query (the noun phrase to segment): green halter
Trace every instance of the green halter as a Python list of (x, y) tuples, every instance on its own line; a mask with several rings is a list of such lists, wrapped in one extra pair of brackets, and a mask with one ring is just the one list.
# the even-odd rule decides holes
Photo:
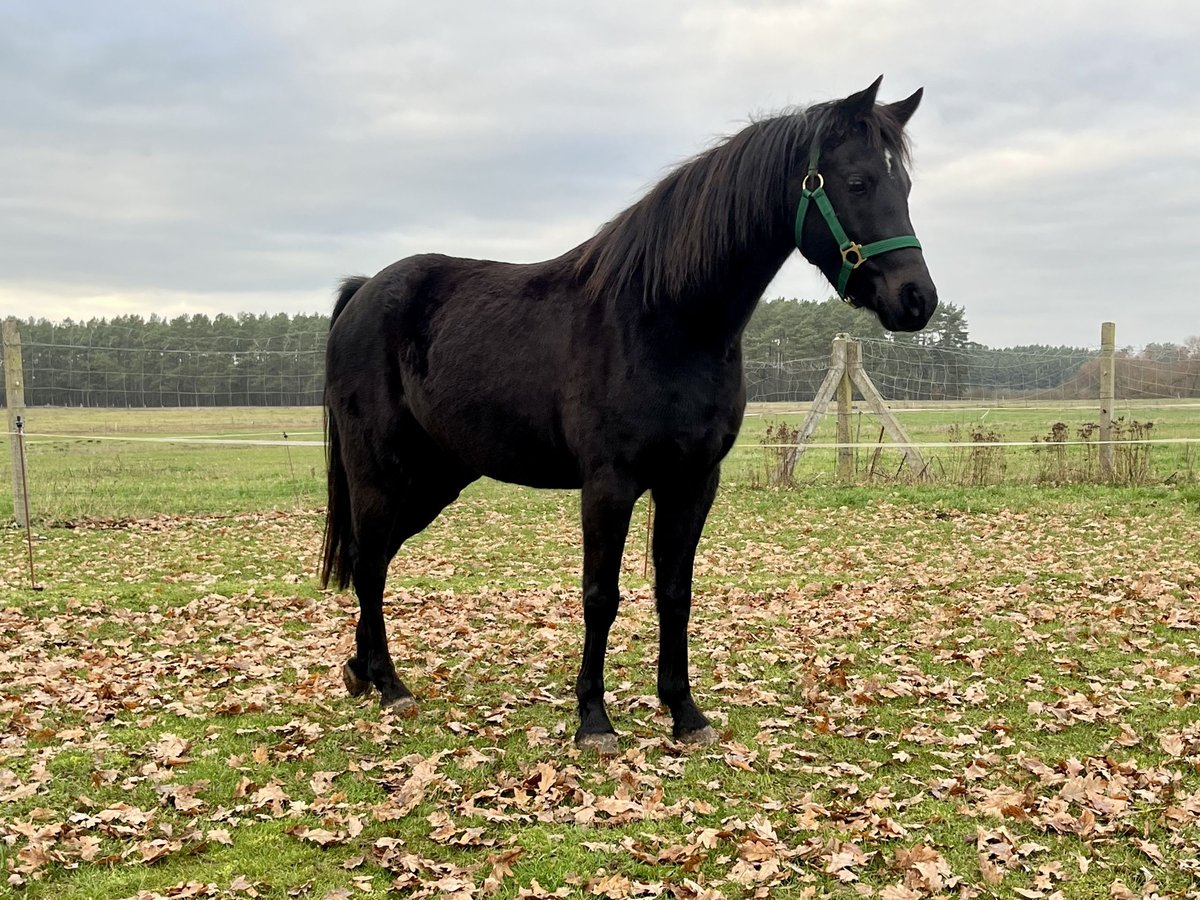
[[(824, 180), (817, 169), (820, 152), (819, 142), (813, 141), (808, 168), (802, 184), (802, 195), (796, 215), (795, 236), (797, 248), (802, 249), (803, 226), (810, 202), (814, 202), (821, 213), (840, 249), (842, 264), (836, 286), (840, 298), (847, 302), (846, 288), (850, 273), (870, 257), (902, 248), (921, 248), (921, 244), (915, 235), (905, 235), (888, 238), (865, 245), (852, 241), (846, 234), (824, 189)], [(810, 178), (817, 185), (813, 191), (809, 189)]]

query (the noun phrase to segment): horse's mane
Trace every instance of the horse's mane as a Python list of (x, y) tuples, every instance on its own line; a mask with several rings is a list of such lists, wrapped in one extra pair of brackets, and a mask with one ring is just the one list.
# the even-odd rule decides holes
[(906, 163), (910, 154), (902, 125), (881, 105), (864, 119), (850, 120), (835, 100), (751, 121), (750, 125), (676, 168), (637, 202), (602, 227), (596, 235), (580, 247), (577, 270), (585, 283), (585, 290), (593, 299), (631, 291), (640, 294), (645, 304), (652, 305), (680, 297), (692, 287), (706, 282), (729, 255), (750, 246), (791, 212), (785, 209), (787, 184), (797, 168), (806, 165), (811, 142), (837, 143), (858, 121), (865, 125), (869, 143), (886, 148)]

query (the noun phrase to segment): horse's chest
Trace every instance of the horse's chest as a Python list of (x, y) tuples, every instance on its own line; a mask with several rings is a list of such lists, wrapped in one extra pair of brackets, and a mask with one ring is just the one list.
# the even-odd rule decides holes
[(691, 396), (680, 393), (647, 398), (634, 418), (636, 423), (633, 429), (640, 437), (639, 458), (654, 468), (669, 471), (676, 467), (707, 469), (721, 460), (732, 446), (740, 427), (742, 407), (734, 398), (719, 402), (712, 396)]

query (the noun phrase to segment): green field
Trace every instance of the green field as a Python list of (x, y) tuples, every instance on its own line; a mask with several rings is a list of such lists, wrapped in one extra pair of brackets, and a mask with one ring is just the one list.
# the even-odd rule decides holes
[[(472, 896), (517, 897), (1095, 897), (1194, 897), (1200, 852), (1200, 486), (1180, 478), (1139, 485), (1051, 484), (1028, 478), (975, 486), (952, 482), (833, 485), (831, 455), (790, 490), (755, 488), (760, 436), (782, 411), (751, 416), (699, 549), (691, 657), (696, 695), (722, 736), (711, 748), (677, 747), (654, 696), (655, 616), (650, 582), (643, 576), (647, 506), (636, 508), (623, 571), (624, 602), (610, 641), (607, 687), (622, 754), (603, 759), (574, 750), (574, 682), (580, 650), (578, 495), (479, 482), (397, 557), (386, 597), (391, 645), (406, 681), (422, 699), (415, 717), (397, 717), (346, 695), (338, 671), (352, 645), (357, 609), (351, 594), (318, 590), (314, 577), (321, 536), (322, 448), (103, 440), (169, 434), (318, 440), (319, 411), (29, 412), (36, 520), (32, 545), (39, 592), (29, 589), (25, 532), (10, 525), (0, 530), (0, 864), (13, 897), (49, 898)], [(974, 423), (981, 410), (903, 412), (913, 432)], [(1012, 439), (1060, 411), (1003, 411)], [(1188, 430), (1188, 411), (1153, 411), (1157, 427)]]
[[(1063, 403), (1020, 407), (992, 407), (958, 403), (917, 403), (895, 409), (896, 415), (926, 460), (925, 477), (940, 484), (1038, 484), (1098, 481), (1098, 412), (1092, 404)], [(1200, 401), (1119, 402), (1115, 410), (1115, 438), (1124, 442), (1115, 447), (1117, 479), (1124, 483), (1195, 482), (1200, 475)], [(913, 473), (901, 466), (902, 454), (888, 448), (890, 441), (881, 434), (881, 421), (861, 403), (856, 403), (850, 419), (851, 441), (865, 446), (857, 449), (856, 480), (881, 482), (910, 480)], [(733, 463), (752, 481), (774, 461), (759, 453), (758, 472), (748, 462), (754, 445), (762, 442), (768, 426), (782, 423), (796, 428), (803, 420), (807, 407), (793, 404), (763, 404), (751, 406)], [(797, 469), (796, 478), (803, 483), (822, 483), (835, 472), (833, 449), (808, 450)], [(834, 415), (826, 415), (812, 441), (815, 445), (835, 442)], [(1138, 437), (1171, 443), (1137, 444)], [(1050, 446), (1019, 446), (1036, 441)]]
[[(240, 408), (149, 410), (31, 409), (26, 416), (29, 491), (35, 519), (67, 521), (173, 514), (220, 513), (231, 509), (306, 508), (322, 503), (325, 479), (319, 408)], [(987, 408), (929, 404), (896, 413), (914, 441), (923, 444), (927, 479), (941, 485), (1039, 485), (1099, 480), (1096, 445), (1079, 443), (1079, 430), (1096, 421), (1095, 410), (1079, 405), (1021, 408)], [(799, 426), (807, 407), (794, 404), (755, 404), (750, 407), (741, 436), (722, 469), (725, 483), (738, 486), (765, 485), (780, 451), (762, 448), (769, 428)], [(1116, 447), (1119, 482), (1135, 484), (1189, 484), (1200, 480), (1199, 443), (1128, 444)], [(1131, 437), (1137, 422), (1142, 435), (1157, 439), (1200, 439), (1200, 406), (1194, 400), (1151, 404), (1121, 403), (1119, 436)], [(910, 483), (914, 473), (902, 463), (902, 455), (880, 439), (880, 422), (857, 407), (851, 418), (851, 440), (864, 446), (856, 450), (856, 483)], [(834, 415), (826, 415), (795, 472), (797, 483), (816, 487), (834, 482), (835, 451), (819, 445), (835, 442)], [(1058, 422), (1068, 443), (1044, 447), (980, 445), (975, 441), (1026, 442), (1050, 437)], [(0, 450), (0, 483), (11, 483), (11, 456), (7, 443)], [(11, 514), (11, 496), (0, 494), (0, 518)]]
[[(28, 484), (34, 518), (55, 522), (202, 513), (217, 514), (235, 510), (311, 507), (324, 501), (324, 457), (320, 408), (242, 408), (123, 410), (30, 409), (26, 415)], [(11, 480), (11, 454), (7, 442), (1, 451), (0, 467), (6, 486)], [(11, 515), (11, 497), (6, 494), (0, 502), (0, 517)], [(255, 446), (253, 441), (271, 441), (279, 445)], [(282, 445), (285, 432), (290, 446)]]

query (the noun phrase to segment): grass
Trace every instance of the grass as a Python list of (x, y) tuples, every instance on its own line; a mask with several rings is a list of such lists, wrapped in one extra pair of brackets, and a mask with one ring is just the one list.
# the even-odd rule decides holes
[[(321, 412), (315, 408), (250, 408), (145, 410), (34, 409), (26, 417), (29, 496), (34, 517), (57, 521), (165, 515), (221, 514), (231, 510), (310, 507), (324, 501), (324, 469)], [(6, 446), (0, 453), (0, 477), (8, 484), (11, 478), (11, 454)], [(197, 438), (213, 441), (271, 441), (272, 445), (189, 443), (182, 438)], [(11, 516), (11, 497), (0, 498), (0, 516)]]
[[(440, 895), (550, 896), (786, 896), (1121, 896), (1120, 890), (1183, 897), (1192, 889), (1200, 850), (1200, 666), (1200, 492), (1192, 485), (834, 485), (758, 491), (736, 476), (725, 481), (698, 556), (691, 646), (696, 697), (721, 729), (720, 745), (678, 748), (653, 695), (656, 628), (650, 583), (642, 574), (646, 505), (636, 509), (622, 576), (625, 599), (611, 637), (606, 683), (623, 754), (610, 760), (580, 754), (570, 745), (580, 633), (578, 497), (481, 481), (407, 546), (393, 568), (387, 607), (393, 653), (422, 704), (415, 718), (398, 717), (345, 695), (337, 670), (350, 649), (357, 610), (350, 595), (318, 591), (313, 578), (320, 538), (319, 469), (298, 501), (287, 478), (268, 478), (282, 448), (146, 447), (153, 459), (136, 481), (87, 485), (108, 504), (95, 520), (74, 512), (38, 521), (34, 551), (43, 592), (26, 591), (23, 531), (0, 529), (0, 718), (0, 863), (15, 895), (36, 898), (367, 896), (363, 891)], [(304, 428), (255, 411), (250, 421), (212, 420), (212, 433)], [(65, 488), (81, 444), (55, 464)], [(120, 427), (154, 433), (134, 416)]]
[[(299, 509), (316, 507), (324, 500), (324, 459), (319, 408), (204, 408), (156, 410), (33, 409), (26, 417), (29, 494), (35, 519), (61, 522), (132, 516), (222, 514), (230, 510)], [(954, 437), (962, 446), (928, 447), (923, 451), (933, 480), (941, 486), (1028, 486), (1095, 481), (1097, 468), (1095, 447), (1070, 446), (981, 448), (972, 445), (971, 434), (993, 434), (1004, 440), (1025, 441), (1049, 436), (1057, 422), (1066, 423), (1068, 440), (1078, 440), (1078, 431), (1096, 418), (1086, 407), (987, 409), (943, 406), (902, 410), (898, 414), (915, 442), (945, 443)], [(723, 480), (732, 487), (767, 484), (779, 453), (761, 447), (769, 425), (797, 426), (803, 417), (792, 404), (756, 404), (751, 409), (740, 437), (724, 467)], [(1117, 451), (1122, 480), (1142, 486), (1197, 484), (1196, 448), (1192, 443), (1153, 445), (1145, 455), (1124, 446)], [(1162, 402), (1149, 406), (1126, 403), (1117, 411), (1127, 421), (1153, 421), (1153, 438), (1197, 438), (1195, 404)], [(901, 485), (911, 480), (897, 450), (857, 450), (856, 482)], [(814, 448), (803, 454), (795, 474), (798, 484), (828, 490), (835, 482), (834, 450)], [(854, 414), (851, 433), (856, 441), (873, 443), (880, 430), (872, 416)], [(826, 416), (813, 438), (817, 445), (834, 441), (834, 417)], [(11, 483), (11, 452), (0, 447), (0, 481)], [(0, 494), (0, 518), (11, 516), (11, 496)], [(189, 438), (233, 443), (185, 442)]]
[[(1079, 404), (1000, 408), (928, 403), (897, 410), (896, 415), (914, 443), (930, 445), (920, 448), (928, 466), (926, 474), (939, 484), (991, 484), (1081, 482), (1098, 480), (1097, 449), (1078, 442), (1096, 440), (1097, 409)], [(1116, 409), (1115, 439), (1197, 440), (1198, 404), (1194, 401), (1120, 402)], [(752, 407), (731, 462), (740, 478), (763, 484), (776, 463), (777, 453), (760, 449), (771, 426), (798, 427), (807, 411), (792, 404), (759, 404)], [(1150, 484), (1162, 482), (1195, 482), (1199, 473), (1194, 443), (1150, 445), (1148, 452), (1138, 453), (1133, 444), (1116, 447), (1116, 468), (1123, 482)], [(859, 402), (851, 413), (851, 438), (854, 443), (879, 444), (880, 452), (860, 447), (856, 452), (856, 479), (885, 482), (910, 479), (898, 451), (887, 449), (890, 439), (881, 436), (881, 421)], [(801, 458), (795, 476), (802, 483), (826, 483), (834, 478), (834, 450), (810, 449)], [(835, 417), (832, 412), (823, 418), (812, 440), (815, 445), (835, 443)], [(975, 442), (1043, 442), (1046, 447), (980, 447)]]

